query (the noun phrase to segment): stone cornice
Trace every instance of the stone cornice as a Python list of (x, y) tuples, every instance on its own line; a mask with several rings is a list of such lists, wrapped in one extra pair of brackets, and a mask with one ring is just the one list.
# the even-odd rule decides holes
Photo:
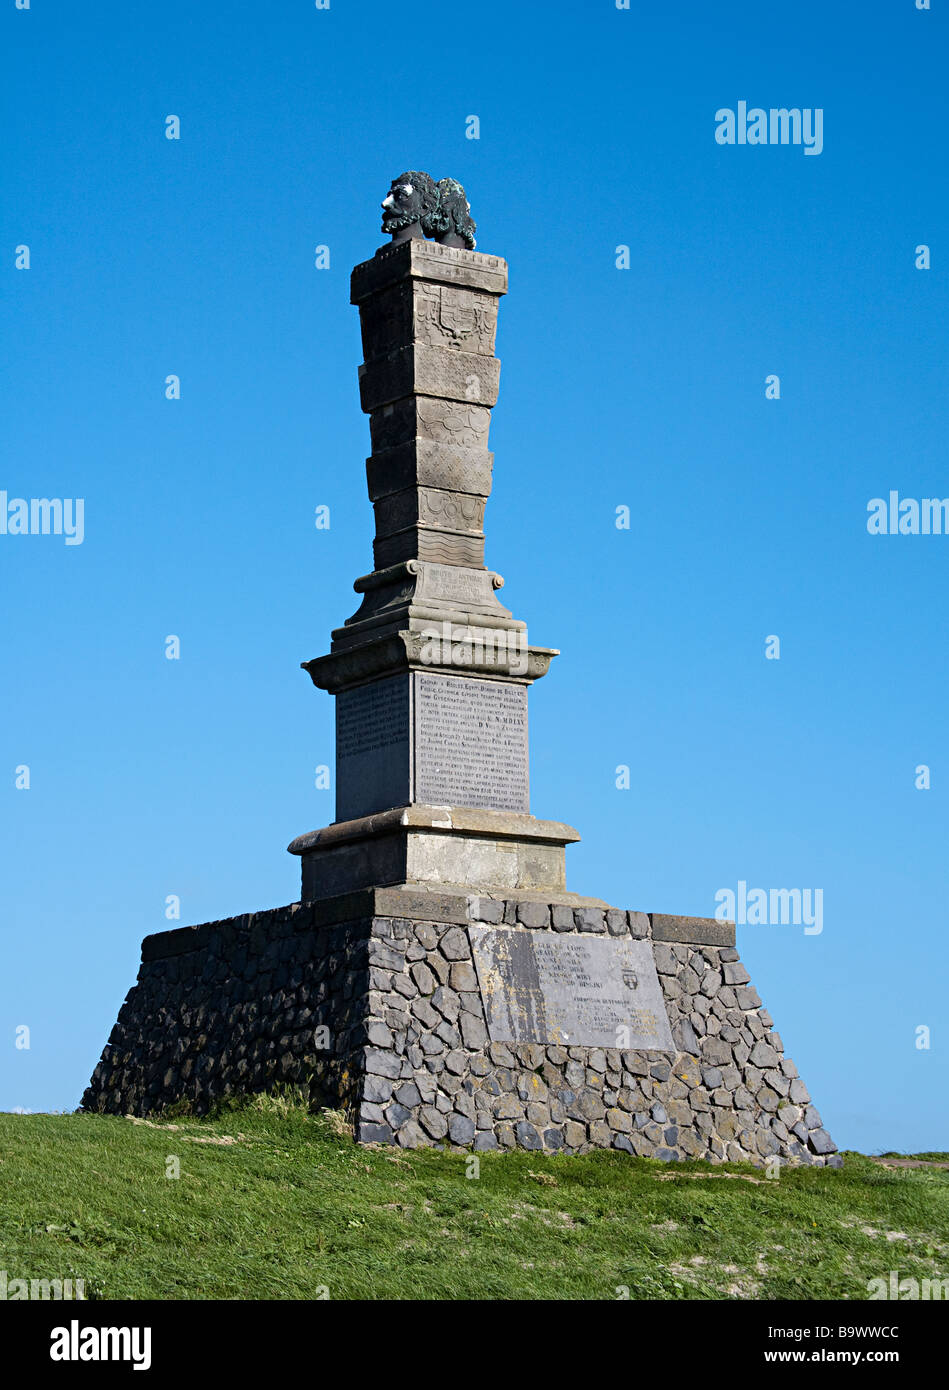
[(485, 652), (479, 657), (474, 650), (469, 661), (449, 660), (437, 663), (422, 658), (430, 639), (418, 631), (402, 630), (362, 644), (344, 649), (301, 663), (316, 687), (334, 694), (373, 679), (415, 670), (446, 675), (472, 675), (482, 679), (494, 679), (527, 685), (547, 674), (551, 660), (560, 653), (555, 649), (532, 646), (513, 655), (508, 651)]

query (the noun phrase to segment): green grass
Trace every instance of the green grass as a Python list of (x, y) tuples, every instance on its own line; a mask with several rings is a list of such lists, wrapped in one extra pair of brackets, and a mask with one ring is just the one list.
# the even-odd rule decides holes
[[(467, 1177), (467, 1154), (356, 1148), (331, 1114), (313, 1115), (290, 1099), (259, 1098), (205, 1120), (186, 1117), (156, 1125), (96, 1115), (0, 1115), (0, 1266), (10, 1278), (83, 1278), (94, 1298), (306, 1299), (325, 1286), (335, 1299), (613, 1299), (624, 1286), (632, 1298), (704, 1299), (867, 1298), (867, 1280), (896, 1269), (902, 1277), (949, 1278), (949, 1170), (884, 1169), (861, 1155), (847, 1154), (844, 1169), (785, 1169), (777, 1181), (746, 1165), (666, 1164), (603, 1151), (573, 1158), (524, 1153), (480, 1156), (480, 1177)], [(178, 1156), (181, 1177), (166, 1178), (167, 1156)]]

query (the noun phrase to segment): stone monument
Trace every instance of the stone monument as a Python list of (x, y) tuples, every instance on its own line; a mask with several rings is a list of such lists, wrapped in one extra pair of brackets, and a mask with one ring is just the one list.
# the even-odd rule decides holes
[(461, 184), (409, 170), (394, 180), (382, 205), (387, 244), (352, 271), (351, 300), (359, 309), (364, 357), (358, 383), (373, 446), (366, 473), (375, 516), (374, 569), (354, 583), (361, 605), (332, 635), (329, 652), (303, 663), (315, 686), (335, 696), (337, 820), (292, 842), (302, 866), (301, 900), (290, 906), (146, 937), (139, 974), (82, 1101), (85, 1109), (141, 1115), (187, 1100), (200, 1112), (219, 1096), (289, 1084), (305, 1088), (313, 1103), (343, 1109), (361, 1142), (575, 1152), (603, 1146), (666, 1159), (838, 1162), (835, 1148), (737, 955), (733, 923), (617, 909), (566, 890), (565, 847), (580, 838), (569, 825), (530, 815), (527, 694), (558, 652), (529, 643), (526, 626), (497, 598), (504, 580), (484, 564), (484, 514), (491, 487), (490, 414), (498, 398), (497, 319), (508, 278), (505, 260), (475, 250), (474, 222)]

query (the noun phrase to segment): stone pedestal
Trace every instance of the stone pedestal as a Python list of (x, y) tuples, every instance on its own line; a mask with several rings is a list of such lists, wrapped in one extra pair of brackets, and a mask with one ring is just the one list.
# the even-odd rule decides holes
[(356, 1139), (411, 1148), (432, 1144), (475, 1151), (522, 1149), (572, 1153), (603, 1147), (654, 1158), (840, 1165), (835, 1146), (737, 954), (732, 923), (515, 898), (401, 889), (370, 889), (151, 936), (143, 942), (141, 968), (81, 1103), (86, 1110), (145, 1116), (184, 1101), (201, 1114), (220, 1096), (290, 1084), (350, 1117)]
[(580, 839), (577, 832), (565, 824), (537, 820), (531, 816), (446, 806), (415, 804), (336, 824), (297, 838), (288, 849), (302, 858), (302, 901), (312, 901), (361, 888), (407, 883), (420, 887), (509, 892), (577, 905), (603, 903), (598, 899), (584, 899), (566, 892), (564, 846)]

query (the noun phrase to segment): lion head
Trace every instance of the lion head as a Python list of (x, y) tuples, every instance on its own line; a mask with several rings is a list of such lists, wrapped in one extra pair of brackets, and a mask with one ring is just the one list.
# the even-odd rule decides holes
[(440, 243), (454, 246), (465, 247), (470, 250), (475, 249), (476, 243), (474, 235), (476, 225), (470, 214), (470, 208), (463, 186), (453, 178), (443, 178), (437, 185), (438, 202), (437, 209), (431, 220), (433, 229), (431, 233)]
[(406, 171), (392, 181), (388, 195), (381, 204), (383, 209), (382, 230), (397, 239), (397, 234), (415, 223), (419, 223), (426, 234), (432, 235), (428, 225), (438, 206), (439, 197), (436, 185), (427, 173), (420, 171)]

